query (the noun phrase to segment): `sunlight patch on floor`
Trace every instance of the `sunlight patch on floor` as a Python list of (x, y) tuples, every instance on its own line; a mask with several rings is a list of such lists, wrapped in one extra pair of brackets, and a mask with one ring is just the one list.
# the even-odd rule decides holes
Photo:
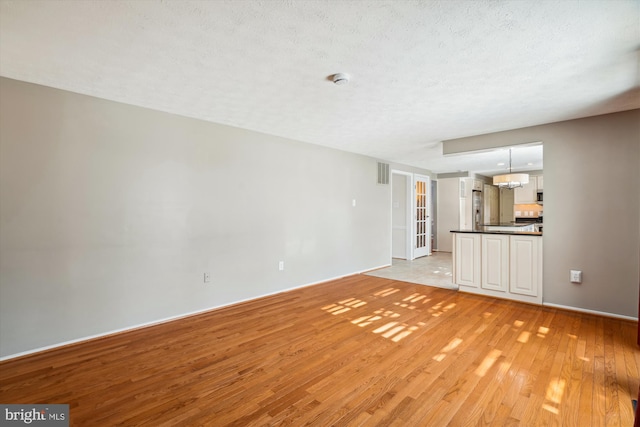
[(455, 307), (456, 305), (455, 303), (451, 303), (442, 308), (443, 303), (445, 302), (441, 302), (436, 304), (429, 309), (429, 311), (433, 317), (438, 317), (443, 314)]
[(375, 334), (381, 333), (389, 329), (398, 324), (398, 322), (390, 322), (378, 328), (373, 331), (373, 333), (377, 333)]
[(434, 360), (439, 362), (443, 360), (449, 352), (453, 350), (460, 345), (463, 341), (462, 339), (458, 338), (454, 338), (444, 347), (440, 350), (440, 353), (434, 356), (433, 359)]
[(559, 410), (558, 406), (560, 405), (566, 384), (566, 380), (557, 378), (552, 380), (551, 380), (547, 388), (545, 397), (546, 401), (542, 406), (542, 408), (554, 414), (559, 414)]
[[(372, 332), (395, 342), (401, 341), (426, 324), (423, 321), (413, 325), (407, 323), (401, 322), (402, 313), (384, 308), (380, 308), (372, 313), (363, 315), (349, 321), (354, 325), (361, 327), (369, 326), (382, 320), (388, 321), (380, 327), (378, 324)], [(423, 305), (433, 300), (425, 295), (418, 292), (415, 292), (405, 297), (400, 297), (396, 302), (389, 302), (400, 308), (414, 310), (421, 306), (434, 316), (438, 316), (456, 307), (456, 303), (447, 303), (444, 301), (438, 303), (429, 308)], [(350, 297), (322, 307), (323, 311), (336, 315), (342, 314), (369, 304), (365, 301), (354, 297)], [(374, 294), (374, 296), (383, 297), (392, 295), (400, 290), (396, 288), (387, 288)], [(454, 349), (460, 342), (454, 341), (452, 345)], [(446, 346), (442, 351), (449, 351)]]
[(494, 349), (489, 352), (489, 353), (475, 371), (476, 375), (483, 377), (486, 373), (496, 361), (502, 353), (502, 351)]
[(392, 341), (397, 342), (398, 342), (406, 337), (418, 329), (418, 326), (414, 326), (410, 327), (406, 330), (397, 334), (397, 335), (392, 338)]
[(538, 329), (538, 331), (537, 336), (541, 338), (545, 338), (549, 331), (549, 328), (540, 326)]
[(524, 331), (522, 331), (517, 340), (518, 342), (523, 343), (527, 343), (529, 339), (530, 335), (530, 332)]
[(404, 302), (408, 301), (411, 302), (417, 302), (421, 300), (422, 299), (426, 298), (426, 295), (422, 295), (418, 293), (415, 293), (407, 297), (402, 300)]
[(373, 295), (378, 296), (383, 296), (383, 297), (391, 295), (399, 291), (399, 289), (393, 288), (389, 288), (378, 292)]
[(380, 316), (364, 316), (359, 318), (352, 321), (350, 323), (355, 324), (361, 327), (363, 327), (367, 326), (376, 321), (382, 319), (382, 317)]

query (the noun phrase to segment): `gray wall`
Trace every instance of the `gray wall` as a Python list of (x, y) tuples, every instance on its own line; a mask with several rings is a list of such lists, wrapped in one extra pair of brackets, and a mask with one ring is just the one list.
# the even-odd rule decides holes
[[(390, 260), (391, 225), (390, 186), (376, 184), (377, 165), (375, 159), (240, 129), (205, 122), (2, 78), (0, 84), (0, 352), (1, 357), (207, 309), (389, 264)], [(202, 283), (205, 270), (212, 274), (211, 284)], [(285, 261), (285, 271), (278, 271), (278, 261)]]
[[(542, 140), (544, 144), (544, 302), (634, 317), (638, 317), (638, 295), (640, 248), (640, 109), (625, 112), (446, 141), (443, 151), (449, 153), (481, 149)], [(570, 269), (583, 270), (583, 284), (569, 283)]]

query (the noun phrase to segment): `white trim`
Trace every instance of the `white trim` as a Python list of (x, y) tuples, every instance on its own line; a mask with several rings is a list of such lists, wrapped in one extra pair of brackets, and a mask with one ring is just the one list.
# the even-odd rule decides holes
[(406, 254), (406, 259), (410, 261), (414, 259), (413, 252), (413, 231), (414, 227), (412, 214), (413, 208), (412, 200), (413, 194), (414, 174), (409, 172), (392, 169), (390, 175), (390, 201), (389, 205), (390, 213), (390, 220), (389, 229), (391, 230), (390, 237), (390, 255), (389, 259), (391, 264), (393, 257), (393, 175), (396, 174), (405, 176), (407, 181), (407, 192), (406, 196), (407, 204), (405, 207), (406, 213), (406, 221), (407, 225), (405, 235), (406, 246), (405, 250)]
[(129, 332), (134, 330), (158, 325), (211, 311), (230, 306), (286, 292), (343, 278), (390, 266), (390, 264), (384, 265), (351, 273), (328, 278), (313, 282), (264, 294), (249, 298), (231, 302), (224, 304), (190, 312), (164, 318), (127, 327), (87, 336), (46, 346), (0, 357), (0, 361), (3, 361), (65, 346), (105, 337), (124, 332)]
[(460, 286), (454, 283), (450, 285), (444, 285), (429, 283), (431, 284), (420, 283), (410, 282), (413, 284), (421, 286), (432, 287), (456, 291), (460, 291)]
[(592, 310), (576, 307), (570, 306), (566, 306), (558, 304), (543, 302), (542, 305), (544, 306), (578, 312), (597, 315), (606, 317), (610, 317), (620, 319), (634, 321), (638, 321), (638, 318), (634, 317), (605, 312), (598, 311)]
[[(393, 265), (391, 264), (385, 264), (376, 267), (360, 271), (353, 274), (365, 274), (372, 271), (378, 270), (384, 268), (390, 267)], [(327, 281), (336, 280), (340, 278), (351, 276), (352, 275), (346, 275), (348, 276), (335, 277), (337, 278), (327, 280), (320, 282), (316, 283), (318, 284)]]

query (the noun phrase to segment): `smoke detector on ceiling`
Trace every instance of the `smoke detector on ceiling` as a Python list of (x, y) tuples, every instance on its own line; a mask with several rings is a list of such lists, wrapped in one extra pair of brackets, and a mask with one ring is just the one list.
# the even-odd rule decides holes
[(334, 75), (332, 81), (333, 79), (334, 84), (339, 85), (344, 85), (348, 83), (350, 78), (349, 74), (343, 73), (338, 73)]

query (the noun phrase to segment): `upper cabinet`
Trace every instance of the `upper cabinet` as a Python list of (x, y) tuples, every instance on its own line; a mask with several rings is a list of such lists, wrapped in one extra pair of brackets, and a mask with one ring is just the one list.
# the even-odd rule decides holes
[(543, 176), (529, 176), (529, 182), (522, 187), (515, 189), (514, 194), (514, 204), (533, 204), (537, 203), (537, 192), (542, 190), (543, 180)]
[(530, 177), (530, 181), (522, 187), (515, 188), (514, 193), (514, 204), (529, 204), (536, 203), (536, 199), (537, 187), (536, 181), (534, 177)]

